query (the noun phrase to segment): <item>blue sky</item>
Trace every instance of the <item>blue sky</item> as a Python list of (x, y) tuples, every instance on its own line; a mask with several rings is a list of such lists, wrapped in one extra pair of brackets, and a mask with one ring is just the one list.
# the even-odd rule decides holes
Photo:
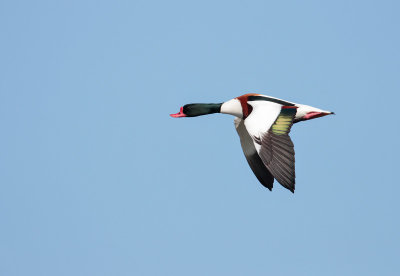
[[(394, 1), (1, 1), (0, 6), (0, 126), (2, 130), (0, 153), (0, 275), (348, 275), (398, 275), (400, 244), (398, 157), (399, 126), (398, 109), (400, 82), (399, 2)], [(195, 102), (222, 102), (248, 92), (259, 93), (335, 111), (337, 115), (297, 124), (292, 128), (291, 137), (295, 144), (297, 185), (294, 195), (276, 183), (272, 193), (260, 185), (246, 163), (231, 117), (227, 115), (215, 115), (181, 120), (169, 118), (184, 104)]]

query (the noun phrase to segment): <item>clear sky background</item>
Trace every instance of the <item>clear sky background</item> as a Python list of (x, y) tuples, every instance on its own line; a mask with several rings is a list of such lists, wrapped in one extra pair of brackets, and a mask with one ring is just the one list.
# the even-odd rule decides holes
[[(0, 1), (0, 143), (0, 275), (11, 276), (36, 275), (330, 275), (399, 275), (400, 237), (399, 169), (400, 5), (398, 1), (78, 1)], [(259, 184), (244, 158), (231, 115), (214, 115), (188, 119), (172, 119), (168, 114), (176, 113), (183, 104), (197, 102), (222, 102), (248, 92), (265, 94), (333, 111), (338, 114), (297, 124), (292, 128), (291, 137), (295, 144), (297, 184), (295, 195), (276, 183), (272, 193)]]

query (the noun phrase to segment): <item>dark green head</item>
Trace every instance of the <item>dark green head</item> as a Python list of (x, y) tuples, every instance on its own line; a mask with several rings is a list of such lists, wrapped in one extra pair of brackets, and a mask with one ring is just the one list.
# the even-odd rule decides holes
[(218, 103), (216, 104), (212, 103), (206, 104), (194, 103), (196, 104), (187, 104), (180, 108), (180, 112), (175, 114), (171, 114), (171, 116), (176, 118), (179, 117), (193, 117), (210, 114), (215, 113), (220, 113), (220, 111), (222, 103)]

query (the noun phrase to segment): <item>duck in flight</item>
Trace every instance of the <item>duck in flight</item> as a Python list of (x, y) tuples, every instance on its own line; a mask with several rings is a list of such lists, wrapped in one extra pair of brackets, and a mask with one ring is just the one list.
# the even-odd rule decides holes
[(244, 154), (250, 167), (261, 184), (272, 191), (274, 178), (284, 187), (288, 189), (293, 193), (295, 189), (295, 155), (293, 142), (288, 135), (293, 124), (299, 122), (333, 114), (334, 112), (322, 110), (308, 105), (299, 104), (260, 94), (246, 94), (222, 103), (198, 103), (183, 105), (178, 113), (169, 115), (175, 118), (188, 117), (193, 117), (215, 113), (229, 114), (236, 117), (234, 122), (241, 144)]

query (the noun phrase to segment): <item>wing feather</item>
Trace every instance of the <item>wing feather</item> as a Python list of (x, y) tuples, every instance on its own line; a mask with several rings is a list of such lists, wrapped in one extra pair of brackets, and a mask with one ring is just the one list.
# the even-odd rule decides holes
[(295, 189), (295, 158), (294, 145), (288, 134), (292, 126), (296, 113), (296, 107), (292, 106), (284, 106), (269, 102), (249, 102), (253, 109), (250, 115), (244, 120), (237, 118), (235, 120), (235, 125), (241, 140), (242, 148), (247, 160), (255, 175), (264, 186), (271, 189), (274, 178), (283, 186), (293, 192)]
[(250, 167), (257, 178), (261, 184), (270, 190), (273, 188), (274, 177), (266, 167), (258, 154), (256, 149), (254, 145), (254, 141), (253, 140), (247, 131), (244, 125), (244, 121), (239, 118), (235, 118), (235, 126), (239, 136), (243, 152)]
[(275, 122), (267, 132), (263, 134), (261, 141), (260, 156), (265, 165), (281, 185), (293, 192), (295, 188), (295, 158), (294, 145), (288, 134), (290, 131), (296, 112), (296, 108), (284, 108), (281, 112)]

